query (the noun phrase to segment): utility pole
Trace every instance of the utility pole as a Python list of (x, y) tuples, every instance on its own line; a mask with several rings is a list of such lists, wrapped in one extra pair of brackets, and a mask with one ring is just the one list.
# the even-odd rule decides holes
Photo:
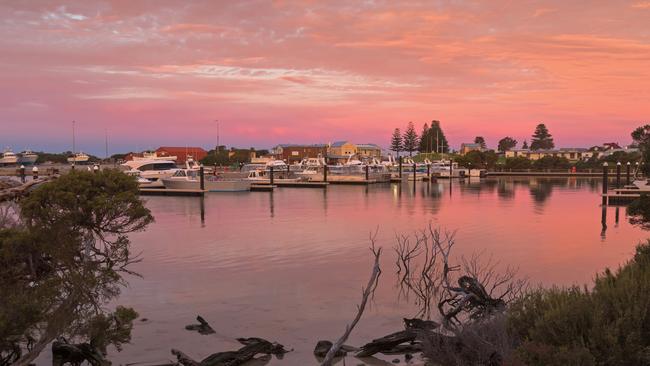
[(217, 119), (215, 119), (216, 129), (216, 142), (215, 153), (215, 157), (216, 159), (219, 148), (219, 142), (220, 144), (219, 137), (219, 120)]
[(105, 159), (108, 160), (108, 138), (107, 129), (105, 129)]

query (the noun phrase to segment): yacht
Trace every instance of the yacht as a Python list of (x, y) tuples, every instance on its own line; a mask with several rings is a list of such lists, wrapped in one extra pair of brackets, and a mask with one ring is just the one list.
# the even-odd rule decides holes
[(19, 154), (18, 163), (26, 165), (31, 165), (35, 164), (39, 156), (30, 150), (25, 150)]
[(133, 160), (160, 160), (171, 161), (175, 161), (177, 160), (177, 156), (158, 156), (156, 151), (152, 152), (143, 152), (143, 156), (142, 157), (133, 155)]
[[(251, 181), (243, 179), (230, 179), (212, 175), (204, 175), (204, 189), (211, 192), (233, 192), (250, 191), (251, 187)], [(161, 179), (163, 184), (166, 189), (186, 189), (200, 190), (200, 181), (199, 172), (194, 169), (179, 169), (170, 177)]]
[(79, 164), (84, 164), (89, 162), (90, 157), (86, 154), (82, 152), (78, 152), (80, 153), (76, 153), (72, 156), (68, 157), (67, 161), (70, 163)]
[(7, 148), (3, 153), (1, 158), (0, 159), (0, 165), (13, 165), (18, 163), (18, 157), (11, 149)]
[(139, 177), (150, 181), (151, 185), (148, 187), (155, 188), (162, 188), (164, 186), (161, 180), (163, 178), (168, 178), (174, 175), (179, 170), (174, 161), (159, 160), (134, 160), (128, 161), (121, 165), (123, 169), (125, 169), (127, 174), (135, 175), (133, 171), (139, 171)]

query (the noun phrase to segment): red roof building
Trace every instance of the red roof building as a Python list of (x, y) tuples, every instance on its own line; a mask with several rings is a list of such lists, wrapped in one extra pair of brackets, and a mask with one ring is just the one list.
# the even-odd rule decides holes
[(184, 164), (188, 157), (192, 157), (195, 161), (199, 161), (208, 155), (207, 151), (200, 147), (172, 147), (165, 146), (159, 147), (156, 151), (157, 155), (161, 157), (170, 156), (177, 156), (177, 163)]

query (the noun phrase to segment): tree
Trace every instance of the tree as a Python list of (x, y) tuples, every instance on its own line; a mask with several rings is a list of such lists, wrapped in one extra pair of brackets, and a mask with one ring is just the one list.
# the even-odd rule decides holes
[(536, 128), (532, 137), (530, 148), (533, 150), (547, 150), (552, 149), (555, 147), (552, 136), (549, 132), (545, 124), (538, 124)]
[(529, 149), (529, 146), (526, 140), (525, 140), (522, 145), (522, 149), (526, 150)]
[(405, 151), (408, 151), (410, 156), (412, 156), (412, 153), (417, 150), (419, 141), (418, 136), (415, 130), (413, 123), (410, 121), (403, 136), (403, 147)]
[(396, 152), (397, 157), (399, 157), (399, 153), (404, 149), (402, 136), (399, 128), (395, 128), (391, 140), (390, 150)]
[(504, 152), (512, 149), (517, 146), (517, 141), (511, 137), (505, 137), (498, 141), (498, 151)]
[(474, 143), (478, 144), (482, 147), (480, 148), (486, 149), (487, 146), (486, 145), (485, 139), (481, 136), (476, 136), (474, 140)]
[(635, 144), (637, 144), (641, 152), (642, 158), (642, 162), (641, 169), (646, 176), (650, 176), (650, 124), (646, 124), (646, 125), (639, 127), (632, 132), (631, 135)]
[(428, 124), (426, 122), (423, 126), (423, 128), (422, 132), (420, 136), (419, 147), (419, 152), (424, 153), (431, 152), (432, 148), (430, 139), (428, 137), (430, 136)]
[(448, 153), (449, 149), (448, 142), (444, 133), (441, 128), (440, 121), (433, 120), (430, 127), (429, 132), (431, 136), (432, 140), (432, 149), (436, 149), (436, 152), (443, 153)]
[(139, 197), (137, 181), (116, 170), (105, 170), (95, 173), (77, 170), (64, 175), (35, 189), (20, 201), (19, 224), (0, 228), (0, 333), (0, 364), (25, 365), (33, 361), (44, 348), (60, 335), (70, 339), (89, 339), (87, 346), (92, 354), (101, 356), (108, 344), (118, 345), (129, 341), (132, 321), (138, 316), (132, 309), (118, 307), (115, 313), (106, 313), (104, 306), (119, 295), (121, 286), (125, 285), (123, 274), (133, 274), (127, 266), (140, 260), (130, 250), (129, 233), (142, 230), (154, 219)]

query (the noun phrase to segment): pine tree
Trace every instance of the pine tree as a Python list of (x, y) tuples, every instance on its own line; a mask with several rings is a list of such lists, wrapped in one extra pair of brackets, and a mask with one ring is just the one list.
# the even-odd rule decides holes
[(425, 123), (423, 127), (423, 129), (421, 135), (420, 134), (419, 151), (422, 153), (427, 153), (431, 151), (431, 142), (429, 138), (430, 134), (429, 130), (430, 130), (427, 123)]
[(516, 140), (511, 137), (507, 136), (503, 138), (498, 142), (498, 151), (504, 152), (513, 149), (517, 144), (517, 140)]
[(406, 130), (403, 136), (403, 146), (404, 150), (409, 152), (409, 156), (412, 156), (412, 153), (417, 150), (418, 146), (419, 139), (412, 122), (409, 122)]
[(421, 145), (423, 140), (427, 140), (430, 147), (430, 151), (441, 153), (448, 153), (448, 143), (446, 138), (440, 126), (440, 122), (436, 120), (432, 120), (427, 136), (421, 136)]
[(480, 145), (482, 149), (486, 149), (487, 146), (486, 145), (485, 139), (481, 136), (476, 136), (474, 140), (474, 143), (479, 144), (481, 144)]
[(403, 145), (402, 136), (399, 128), (396, 128), (393, 133), (392, 136), (391, 141), (390, 150), (396, 152), (397, 157), (399, 157), (399, 153), (403, 150)]
[(526, 140), (525, 140), (522, 145), (522, 149), (526, 150), (529, 149), (529, 146)]
[(530, 148), (533, 150), (539, 150), (541, 149), (546, 150), (553, 149), (555, 145), (554, 144), (552, 136), (549, 132), (547, 128), (544, 124), (538, 124), (532, 137)]

